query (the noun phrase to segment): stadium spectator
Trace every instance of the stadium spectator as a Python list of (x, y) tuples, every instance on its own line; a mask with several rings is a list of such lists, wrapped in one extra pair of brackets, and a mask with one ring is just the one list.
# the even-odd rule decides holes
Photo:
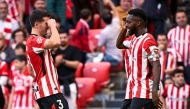
[(0, 85), (7, 85), (8, 79), (8, 74), (9, 70), (8, 65), (5, 61), (0, 60)]
[(10, 63), (14, 60), (15, 54), (14, 55), (14, 50), (5, 43), (5, 39), (2, 33), (0, 33), (0, 59), (4, 61), (9, 65), (10, 65)]
[(109, 0), (104, 0), (105, 4), (111, 7), (111, 8), (113, 12), (113, 16), (110, 11), (107, 10), (103, 10), (102, 17), (103, 21), (106, 23), (106, 27), (101, 31), (100, 36), (98, 42), (98, 46), (94, 49), (96, 53), (97, 52), (101, 52), (103, 45), (105, 48), (105, 54), (103, 58), (103, 62), (104, 61), (110, 62), (112, 66), (116, 66), (119, 65), (122, 60), (122, 55), (121, 50), (117, 49), (115, 45), (116, 44), (116, 40), (120, 30), (120, 26), (119, 15), (116, 9), (116, 8), (113, 3)]
[(14, 50), (16, 46), (19, 42), (20, 43), (26, 44), (27, 32), (26, 34), (25, 30), (21, 29), (19, 29), (15, 30), (12, 34), (12, 38), (14, 39), (14, 42), (11, 47), (12, 47)]
[[(16, 56), (19, 55), (26, 55), (26, 45), (22, 43), (18, 43), (15, 48), (14, 51)], [(11, 85), (12, 85), (13, 75), (16, 75), (13, 73), (17, 73), (15, 71), (15, 66), (14, 61), (13, 61), (10, 66), (9, 69), (10, 67), (8, 77), (9, 77), (8, 84)]]
[(86, 23), (90, 21), (92, 16), (91, 15), (91, 11), (87, 9), (83, 9), (81, 12), (81, 18), (77, 23), (74, 35), (72, 37), (72, 44), (78, 48), (82, 53), (82, 62), (85, 63), (86, 59), (86, 53), (89, 53), (93, 51), (90, 49), (89, 42), (89, 25)]
[(164, 80), (164, 87), (166, 87), (171, 84), (173, 84), (173, 81), (171, 77), (166, 77)]
[(36, 104), (33, 93), (32, 82), (33, 84), (33, 79), (30, 75), (27, 66), (26, 67), (27, 63), (26, 55), (17, 55), (15, 58), (14, 62), (15, 66), (15, 72), (17, 73), (13, 73), (16, 75), (13, 75), (13, 83), (12, 87), (9, 101), (8, 105), (8, 109), (34, 109)]
[(11, 33), (17, 29), (19, 28), (19, 23), (8, 14), (8, 4), (5, 2), (0, 2), (0, 26), (1, 24), (0, 28), (0, 32), (3, 33), (3, 34), (5, 37), (7, 45), (9, 45), (9, 43), (11, 39)]
[(117, 10), (119, 14), (120, 22), (120, 29), (122, 29), (122, 18), (125, 16), (127, 16), (128, 12), (132, 7), (132, 0), (120, 0), (120, 6), (116, 7)]
[(187, 23), (187, 19), (188, 20), (186, 12), (182, 10), (178, 10), (176, 13), (175, 19), (176, 19), (177, 26), (169, 31), (167, 36), (168, 36), (169, 43), (169, 47), (176, 49), (182, 56), (184, 59), (184, 67), (185, 65), (184, 70), (185, 80), (187, 84), (190, 84), (190, 54), (189, 55), (190, 51), (190, 45), (189, 47), (190, 41), (189, 42), (190, 38), (189, 36), (190, 32), (190, 27)]
[(68, 102), (69, 106), (69, 109), (77, 109), (76, 101), (77, 99), (77, 87), (75, 79), (75, 74), (76, 70), (78, 67), (82, 57), (80, 52), (79, 49), (74, 46), (69, 45), (68, 40), (69, 40), (68, 35), (65, 30), (61, 30), (59, 31), (60, 37), (61, 45), (55, 52), (55, 65), (57, 66), (58, 78), (59, 82), (61, 86), (61, 90), (62, 90), (64, 96)]
[[(34, 9), (37, 10), (41, 10), (46, 11), (46, 0), (34, 0)], [(32, 27), (30, 25), (29, 16), (26, 16), (25, 21), (25, 26), (29, 34), (31, 33), (31, 29)]]
[(172, 48), (168, 48), (168, 42), (167, 35), (165, 34), (160, 33), (162, 34), (158, 34), (157, 40), (158, 46), (160, 53), (160, 63), (162, 64), (161, 69), (161, 80), (164, 80), (164, 78), (172, 75), (173, 70), (177, 68), (183, 70), (184, 70), (184, 66), (182, 57), (176, 49)]
[(179, 69), (176, 69), (173, 71), (172, 78), (174, 80), (174, 84), (171, 84), (167, 86), (169, 87), (165, 87), (163, 95), (166, 99), (166, 101), (167, 109), (189, 109), (189, 104), (190, 106), (189, 102), (190, 94), (190, 86), (187, 84), (185, 84), (184, 79), (184, 73), (183, 71)]
[[(155, 39), (156, 41), (157, 39), (157, 37), (159, 33), (165, 33), (166, 31), (166, 25), (165, 21), (166, 23), (167, 13), (167, 1), (165, 0), (141, 0), (143, 1), (142, 5), (142, 9), (145, 10), (145, 11), (148, 15), (148, 32), (152, 34), (153, 34), (153, 35)], [(153, 24), (154, 28), (153, 30), (151, 26), (151, 30), (150, 28), (150, 25)]]
[(61, 19), (61, 27), (64, 28), (67, 26), (66, 23), (66, 0), (49, 0), (45, 1), (47, 2), (47, 11), (51, 13), (52, 14), (58, 15)]

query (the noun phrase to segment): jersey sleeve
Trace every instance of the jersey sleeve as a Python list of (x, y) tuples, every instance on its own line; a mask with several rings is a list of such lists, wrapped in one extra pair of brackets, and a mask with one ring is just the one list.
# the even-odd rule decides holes
[(37, 54), (38, 54), (44, 51), (44, 44), (46, 40), (46, 39), (40, 36), (35, 36), (31, 41), (31, 43), (30, 43), (32, 47), (32, 50)]
[(148, 58), (149, 62), (153, 62), (159, 60), (159, 56), (158, 49), (156, 42), (154, 39), (150, 38), (151, 39), (146, 40), (143, 46), (143, 47), (145, 51), (148, 56)]

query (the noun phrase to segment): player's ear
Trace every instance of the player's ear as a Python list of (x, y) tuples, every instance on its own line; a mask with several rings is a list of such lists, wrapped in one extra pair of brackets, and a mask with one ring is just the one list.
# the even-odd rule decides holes
[(137, 26), (140, 26), (141, 22), (139, 21), (137, 21)]
[(38, 27), (39, 26), (39, 22), (35, 22), (34, 27)]

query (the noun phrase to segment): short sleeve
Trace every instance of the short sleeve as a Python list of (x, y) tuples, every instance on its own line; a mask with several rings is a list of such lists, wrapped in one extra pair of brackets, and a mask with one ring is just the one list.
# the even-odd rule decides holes
[(44, 44), (46, 40), (45, 38), (39, 36), (35, 36), (35, 38), (33, 38), (30, 44), (31, 44), (32, 48), (33, 51), (37, 54), (42, 53), (40, 52), (44, 51)]
[(159, 56), (158, 49), (156, 42), (154, 39), (150, 39), (146, 40), (143, 47), (145, 51), (148, 56), (149, 61), (152, 62), (159, 60)]

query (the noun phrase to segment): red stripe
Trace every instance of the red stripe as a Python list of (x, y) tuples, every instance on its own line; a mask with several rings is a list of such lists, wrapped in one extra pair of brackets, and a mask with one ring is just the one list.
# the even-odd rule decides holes
[(25, 100), (26, 104), (26, 107), (29, 107), (29, 99), (30, 95), (29, 90), (30, 92), (30, 87), (27, 87), (26, 91), (27, 90), (26, 94), (27, 92), (26, 97), (26, 102)]
[(11, 29), (9, 28), (4, 28), (4, 32), (7, 33), (11, 33)]
[[(189, 49), (185, 47), (186, 44), (185, 43), (181, 43), (181, 44), (183, 51), (183, 55), (184, 55), (188, 56), (186, 54), (188, 53), (185, 51)], [(183, 37), (182, 41), (183, 40), (185, 40), (187, 36), (188, 37), (189, 37), (189, 34), (188, 36), (186, 34), (187, 28), (181, 30), (185, 31), (184, 32), (184, 35), (180, 37)], [(186, 64), (188, 60), (189, 59), (186, 59)]]
[[(185, 106), (185, 102), (183, 100), (182, 104), (182, 109), (186, 109), (183, 107)], [(184, 84), (183, 91), (184, 93), (186, 89), (185, 85)], [(182, 92), (183, 96), (183, 99), (185, 99), (186, 98), (184, 94)], [(187, 103), (187, 105), (188, 105), (188, 104)]]

